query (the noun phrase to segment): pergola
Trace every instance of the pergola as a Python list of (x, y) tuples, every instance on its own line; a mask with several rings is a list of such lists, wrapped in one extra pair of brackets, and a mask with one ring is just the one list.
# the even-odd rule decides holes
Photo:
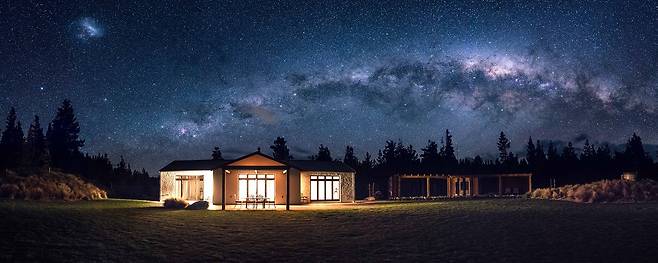
[[(492, 178), (497, 180), (498, 187), (497, 191), (499, 195), (503, 195), (506, 184), (504, 178), (527, 178), (527, 188), (528, 192), (532, 191), (531, 173), (511, 173), (489, 174), (472, 174), (464, 175), (454, 174), (410, 173), (392, 175), (389, 180), (389, 184), (391, 191), (391, 197), (401, 197), (402, 180), (423, 180), (425, 188), (424, 196), (429, 198), (432, 194), (431, 180), (445, 180), (446, 186), (446, 196), (450, 197), (465, 196), (476, 196), (480, 194), (480, 186), (481, 180), (485, 179)], [(517, 181), (515, 186), (519, 186)]]

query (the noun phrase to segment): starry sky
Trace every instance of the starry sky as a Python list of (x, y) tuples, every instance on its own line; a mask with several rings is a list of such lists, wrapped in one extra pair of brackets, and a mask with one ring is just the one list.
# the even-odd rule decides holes
[(49, 121), (63, 98), (72, 99), (86, 142), (85, 153), (107, 152), (114, 160), (123, 154), (135, 168), (144, 167), (152, 173), (173, 159), (209, 158), (213, 146), (220, 145), (226, 157), (235, 157), (262, 147), (265, 151), (277, 135), (286, 136), (294, 156), (302, 159), (315, 152), (320, 143), (330, 146), (335, 157), (342, 155), (345, 144), (353, 145), (359, 157), (366, 151), (375, 152), (389, 139), (412, 143), (419, 149), (430, 139), (438, 141), (444, 129), (453, 131), (458, 157), (493, 154), (497, 135), (502, 129), (512, 138), (512, 149), (520, 151), (528, 137), (576, 142), (577, 146), (584, 141), (622, 143), (635, 131), (648, 143), (658, 144), (658, 1), (539, 1), (471, 1), (455, 3), (450, 1), (239, 1), (98, 1), (8, 1), (0, 2), (0, 112), (15, 106), (25, 127), (35, 113)]

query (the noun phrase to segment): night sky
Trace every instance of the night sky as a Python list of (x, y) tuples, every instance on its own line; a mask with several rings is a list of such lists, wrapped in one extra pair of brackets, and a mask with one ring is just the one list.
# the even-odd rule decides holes
[(146, 167), (151, 173), (174, 159), (209, 158), (213, 146), (220, 145), (226, 158), (254, 151), (259, 146), (266, 150), (277, 135), (286, 136), (294, 158), (307, 158), (322, 143), (330, 146), (335, 157), (342, 157), (345, 144), (353, 144), (360, 158), (366, 150), (375, 154), (387, 139), (399, 139), (420, 149), (430, 139), (439, 141), (444, 128), (453, 131), (458, 157), (494, 153), (497, 135), (502, 129), (512, 138), (512, 149), (520, 151), (528, 137), (576, 142), (578, 147), (586, 137), (595, 142), (622, 143), (635, 131), (648, 143), (658, 144), (658, 1), (629, 1), (580, 3), (550, 1), (540, 4), (502, 2), (383, 1), (338, 3), (279, 1), (266, 4), (246, 1), (209, 3), (144, 1), (135, 4), (124, 1), (64, 1), (60, 3), (8, 0), (0, 3), (0, 111), (3, 118), (11, 106), (16, 107), (25, 129), (35, 113), (48, 122), (63, 99), (72, 99), (86, 142), (83, 152), (107, 152), (114, 160), (123, 154), (135, 168)]

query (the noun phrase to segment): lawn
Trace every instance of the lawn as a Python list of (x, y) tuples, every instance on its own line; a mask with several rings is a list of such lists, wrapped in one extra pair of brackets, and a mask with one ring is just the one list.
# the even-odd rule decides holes
[(299, 211), (177, 211), (156, 207), (154, 203), (118, 200), (65, 202), (0, 201), (0, 261), (190, 261), (295, 261), (419, 261), (423, 260), (459, 262), (488, 261), (538, 262), (559, 260), (563, 262), (598, 261), (649, 262), (658, 259), (658, 204), (580, 204), (564, 202), (521, 199), (448, 201), (421, 203), (382, 204), (343, 210)]

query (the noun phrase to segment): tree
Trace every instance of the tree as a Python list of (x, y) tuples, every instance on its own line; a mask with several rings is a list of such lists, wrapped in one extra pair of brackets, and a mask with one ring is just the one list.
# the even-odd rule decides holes
[(313, 159), (319, 161), (331, 161), (333, 160), (331, 156), (330, 150), (325, 146), (322, 144), (320, 144), (317, 155), (315, 155)]
[(647, 153), (645, 152), (641, 138), (635, 133), (633, 133), (632, 137), (627, 141), (625, 149), (623, 154), (627, 168), (638, 169), (651, 160)]
[(578, 161), (578, 158), (572, 143), (570, 142), (568, 142), (567, 146), (563, 148), (562, 159), (568, 163), (569, 164), (573, 164)]
[(368, 152), (366, 152), (364, 156), (364, 158), (362, 162), (361, 160), (360, 166), (362, 170), (368, 170), (373, 168), (374, 167), (374, 163), (372, 159), (371, 154)]
[(9, 112), (6, 122), (6, 128), (2, 133), (2, 137), (0, 140), (0, 157), (3, 162), (2, 165), (7, 168), (14, 168), (18, 167), (21, 161), (22, 152), (22, 148), (24, 143), (24, 135), (19, 121), (17, 121), (16, 110), (12, 107)]
[(437, 143), (431, 140), (428, 140), (428, 143), (426, 147), (421, 149), (422, 153), (421, 154), (421, 164), (426, 167), (433, 167), (438, 166), (440, 159), (440, 157)]
[(354, 150), (352, 146), (348, 145), (347, 144), (345, 151), (343, 162), (354, 169), (357, 169), (359, 166), (359, 162), (358, 158), (354, 155)]
[(580, 159), (587, 162), (593, 161), (595, 158), (596, 152), (593, 145), (590, 144), (588, 138), (583, 145), (583, 150)]
[(500, 162), (503, 163), (507, 161), (508, 159), (508, 150), (510, 149), (511, 143), (510, 141), (502, 131), (501, 131), (497, 144), (497, 146), (499, 153)]
[(445, 134), (445, 144), (442, 149), (442, 157), (445, 162), (448, 166), (453, 166), (457, 164), (457, 160), (453, 143), (452, 136), (449, 131), (450, 130), (446, 129)]
[(217, 145), (212, 152), (212, 156), (211, 154), (213, 160), (223, 160), (222, 153), (219, 147)]
[(282, 137), (277, 137), (276, 139), (270, 147), (271, 150), (272, 148), (272, 154), (274, 159), (286, 161), (292, 159), (292, 156), (290, 155), (286, 140)]
[(547, 153), (547, 160), (554, 162), (555, 161), (559, 160), (560, 157), (555, 146), (554, 145), (552, 141), (550, 141), (548, 146)]
[(543, 149), (543, 146), (539, 140), (537, 140), (535, 146), (536, 144), (535, 157), (535, 161), (537, 165), (541, 165), (541, 164), (545, 163), (545, 162), (547, 158), (545, 153)]
[(608, 144), (604, 143), (597, 148), (595, 158), (598, 163), (607, 163), (611, 161), (611, 150)]
[(53, 166), (67, 170), (72, 169), (75, 162), (82, 158), (82, 154), (80, 153), (80, 149), (84, 144), (84, 140), (79, 139), (80, 128), (79, 124), (75, 116), (73, 108), (70, 100), (66, 99), (58, 109), (55, 117), (49, 126), (46, 137), (48, 141), (48, 145)]
[(42, 167), (48, 165), (49, 161), (48, 151), (46, 147), (46, 139), (44, 135), (43, 130), (40, 123), (39, 117), (35, 115), (33, 121), (28, 130), (26, 141), (25, 153), (24, 159), (26, 165), (32, 167)]
[(530, 166), (534, 166), (536, 165), (537, 151), (534, 143), (533, 142), (532, 138), (530, 135), (526, 148), (526, 159), (528, 163)]

